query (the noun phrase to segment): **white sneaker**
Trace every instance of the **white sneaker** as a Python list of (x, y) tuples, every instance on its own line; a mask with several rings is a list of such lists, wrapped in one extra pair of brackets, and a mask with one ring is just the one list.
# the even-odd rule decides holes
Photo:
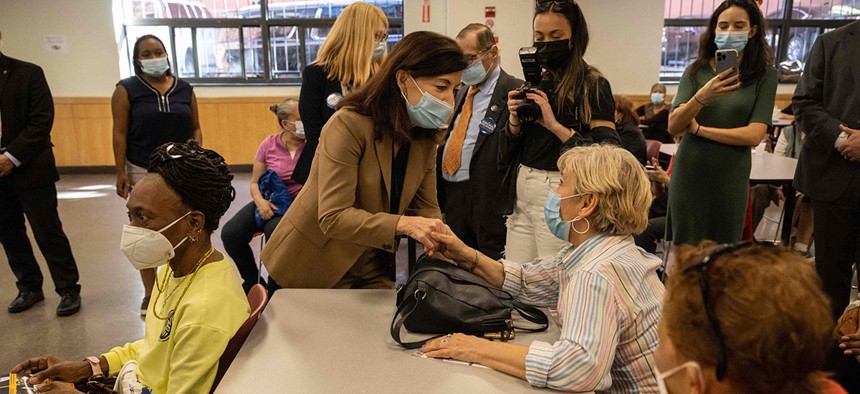
[(140, 315), (144, 317), (146, 316), (149, 303), (150, 303), (150, 298), (151, 297), (147, 296), (143, 298), (140, 308)]

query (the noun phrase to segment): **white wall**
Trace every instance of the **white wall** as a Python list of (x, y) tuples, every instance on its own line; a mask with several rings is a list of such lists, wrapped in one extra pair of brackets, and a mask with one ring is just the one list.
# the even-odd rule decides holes
[[(40, 65), (44, 70), (54, 96), (97, 97), (111, 96), (115, 83), (119, 80), (118, 53), (114, 33), (111, 0), (84, 0), (66, 1), (34, 0), (0, 0), (0, 29), (3, 35), (3, 46), (0, 50), (6, 55)], [(68, 53), (49, 53), (44, 49), (43, 38), (47, 34), (67, 35)]]

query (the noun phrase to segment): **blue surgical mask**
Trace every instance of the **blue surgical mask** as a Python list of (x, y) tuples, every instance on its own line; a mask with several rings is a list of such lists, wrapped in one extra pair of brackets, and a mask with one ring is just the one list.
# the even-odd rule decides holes
[(374, 49), (372, 56), (372, 60), (377, 60), (381, 58), (385, 52), (386, 50), (386, 44), (384, 43), (378, 43)]
[(159, 77), (165, 74), (170, 67), (166, 56), (161, 58), (151, 59), (144, 59), (140, 60), (141, 68), (143, 72), (151, 76), (155, 77)]
[(545, 220), (548, 227), (553, 234), (558, 238), (567, 242), (569, 242), (569, 235), (572, 221), (566, 221), (561, 218), (560, 213), (560, 205), (562, 200), (581, 196), (584, 194), (578, 194), (562, 197), (554, 190), (550, 190), (547, 197), (544, 208)]
[(655, 93), (651, 93), (651, 102), (654, 104), (658, 104), (663, 103), (665, 98), (665, 94), (656, 92)]
[(422, 93), (422, 97), (418, 104), (414, 106), (409, 103), (405, 92), (400, 92), (406, 103), (407, 111), (412, 123), (416, 126), (427, 129), (438, 129), (444, 126), (450, 117), (453, 111), (453, 106), (437, 98), (422, 90), (410, 74), (410, 78), (415, 85)]
[(734, 49), (739, 52), (744, 49), (748, 41), (749, 31), (734, 31), (732, 32), (716, 32), (714, 41), (718, 49)]
[(480, 59), (478, 59), (465, 69), (462, 76), (462, 82), (467, 85), (471, 86), (476, 85), (484, 80), (487, 74), (487, 70), (485, 70), (482, 63)]

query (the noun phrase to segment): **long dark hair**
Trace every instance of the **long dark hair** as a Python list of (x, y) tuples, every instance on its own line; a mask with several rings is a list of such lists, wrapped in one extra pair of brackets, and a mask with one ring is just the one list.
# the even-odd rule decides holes
[(579, 102), (579, 115), (585, 124), (590, 123), (592, 111), (589, 95), (589, 90), (597, 91), (599, 79), (603, 76), (597, 69), (588, 65), (583, 58), (589, 42), (589, 36), (587, 24), (580, 7), (574, 0), (564, 1), (546, 1), (536, 3), (534, 18), (543, 13), (558, 13), (564, 15), (571, 27), (571, 52), (568, 58), (568, 63), (559, 70), (548, 70), (557, 82), (556, 87), (556, 95), (558, 108), (563, 108), (565, 101), (574, 102)]
[(464, 70), (467, 66), (464, 55), (455, 41), (445, 36), (433, 32), (419, 31), (408, 34), (397, 43), (380, 68), (361, 89), (343, 98), (338, 105), (338, 109), (347, 108), (373, 119), (375, 139), (380, 140), (389, 135), (398, 143), (403, 143), (409, 140), (435, 139), (439, 133), (435, 130), (413, 128), (396, 77), (397, 72), (401, 70), (408, 72), (413, 78), (442, 75)]
[[(139, 52), (139, 47), (142, 42), (147, 39), (153, 39), (160, 43), (164, 51), (168, 56), (168, 62), (169, 60), (169, 55), (167, 52), (166, 47), (161, 39), (156, 36), (151, 34), (147, 34), (140, 37), (136, 40), (132, 50), (133, 58), (133, 66), (135, 75), (142, 75), (143, 71), (140, 63)], [(173, 75), (172, 70), (168, 69), (165, 75)]]
[(743, 85), (753, 83), (765, 74), (767, 67), (773, 64), (773, 54), (764, 37), (768, 29), (766, 21), (756, 3), (751, 0), (726, 0), (720, 4), (711, 16), (706, 32), (700, 38), (697, 59), (692, 65), (694, 71), (700, 67), (709, 66), (710, 60), (714, 58), (717, 47), (714, 41), (715, 37), (715, 32), (719, 17), (723, 12), (732, 7), (740, 7), (746, 11), (750, 20), (750, 27), (756, 27), (757, 32), (749, 41), (743, 51), (743, 58), (739, 66), (740, 80)]

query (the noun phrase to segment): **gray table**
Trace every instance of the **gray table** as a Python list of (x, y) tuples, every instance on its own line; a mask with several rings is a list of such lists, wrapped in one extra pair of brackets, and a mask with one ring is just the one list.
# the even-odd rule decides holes
[[(413, 351), (401, 349), (390, 337), (389, 328), (395, 309), (395, 292), (391, 290), (332, 290), (282, 289), (275, 293), (265, 311), (217, 389), (217, 393), (290, 392), (301, 393), (399, 393), (410, 392), (433, 393), (497, 393), (521, 392), (535, 390), (526, 382), (493, 370), (412, 356)], [(559, 331), (551, 317), (550, 330), (542, 333), (518, 333), (515, 343), (527, 344), (536, 339), (552, 342), (559, 338)]]

